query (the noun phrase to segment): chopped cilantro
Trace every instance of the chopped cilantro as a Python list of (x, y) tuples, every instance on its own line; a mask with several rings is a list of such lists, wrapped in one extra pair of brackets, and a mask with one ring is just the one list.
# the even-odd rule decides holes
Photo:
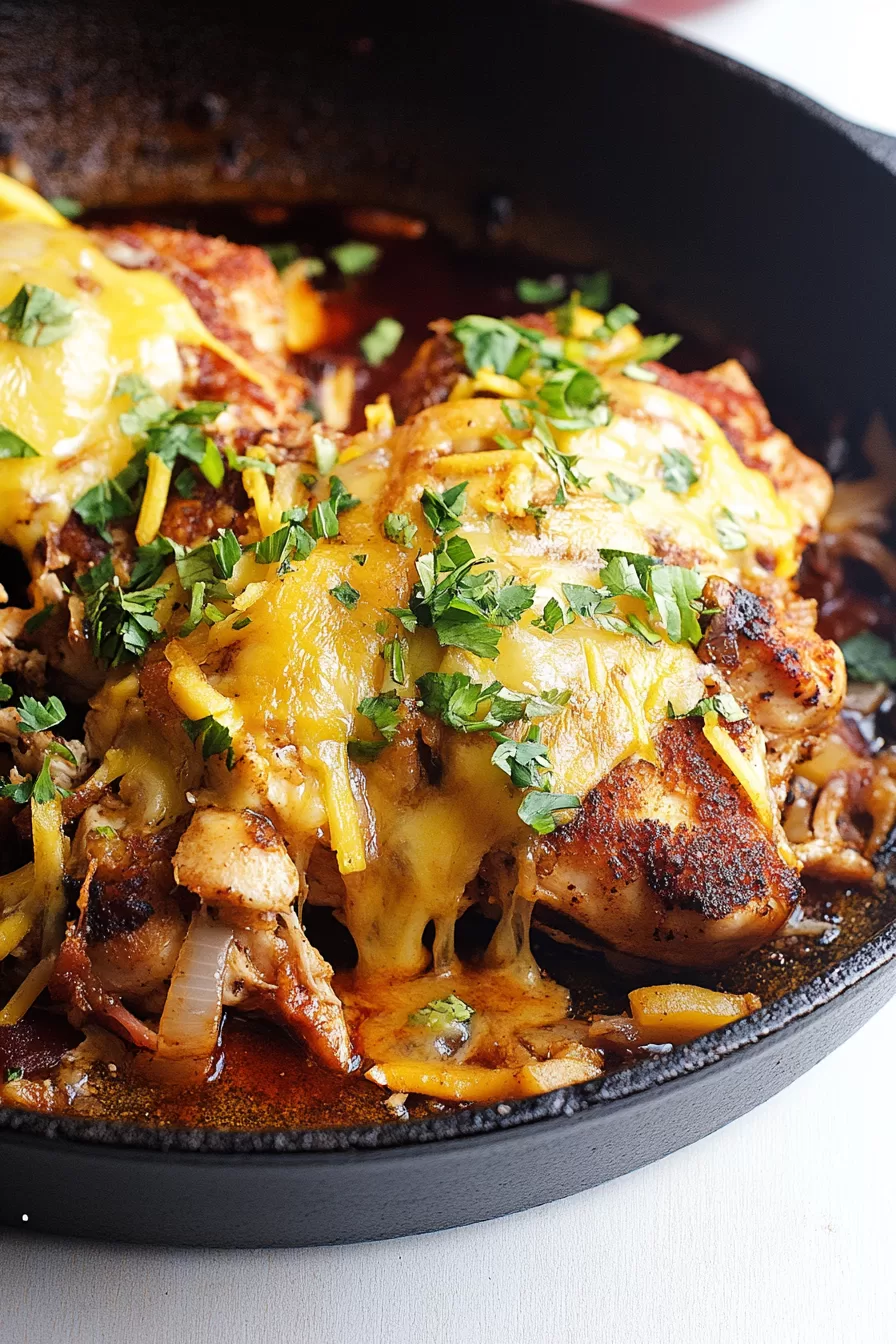
[(640, 314), (628, 304), (622, 303), (610, 309), (604, 316), (604, 329), (599, 328), (596, 334), (599, 340), (603, 331), (611, 335), (615, 334), (626, 326), (636, 323), (639, 319)]
[(299, 258), (299, 247), (293, 242), (286, 241), (263, 244), (263, 249), (279, 273)]
[(346, 609), (352, 610), (357, 606), (360, 599), (360, 593), (350, 585), (347, 581), (343, 580), (329, 590), (332, 597), (342, 604)]
[[(557, 493), (553, 501), (555, 505), (562, 506), (568, 502), (570, 489), (585, 490), (590, 483), (590, 479), (581, 474), (578, 469), (579, 456), (561, 451), (557, 445), (546, 417), (540, 411), (533, 411), (533, 432), (535, 445), (540, 445), (545, 458), (557, 476), (558, 484)], [(534, 440), (529, 439), (526, 443), (531, 444)]]
[(78, 218), (84, 213), (84, 205), (76, 199), (65, 195), (50, 197), (48, 203), (60, 214), (65, 218), (71, 220)]
[(225, 450), (227, 463), (231, 470), (242, 472), (248, 470), (258, 470), (268, 475), (274, 475), (276, 471), (275, 465), (266, 459), (237, 454), (228, 446)]
[(418, 580), (411, 594), (410, 608), (420, 625), (433, 627), (441, 645), (461, 648), (485, 658), (496, 658), (501, 627), (515, 621), (534, 601), (534, 587), (519, 584), (513, 579), (502, 582), (488, 557), (477, 557), (468, 542), (462, 537), (453, 536), (439, 541), (433, 552), (419, 557), (417, 561)]
[(599, 270), (589, 275), (577, 275), (575, 279), (581, 305), (592, 310), (603, 311), (610, 302), (611, 292), (611, 277), (608, 270)]
[(11, 430), (0, 425), (0, 459), (27, 458), (40, 456), (35, 449), (22, 438)]
[(329, 473), (336, 464), (338, 457), (338, 449), (336, 444), (328, 435), (316, 430), (312, 434), (312, 443), (315, 455), (316, 465), (319, 473), (323, 475)]
[(412, 634), (416, 629), (418, 623), (416, 615), (408, 608), (391, 607), (387, 607), (386, 611), (396, 617), (404, 628)]
[(496, 681), (484, 686), (462, 673), (427, 673), (417, 679), (418, 705), (426, 713), (439, 718), (448, 726), (464, 733), (493, 730), (524, 718), (540, 718), (558, 712), (569, 700), (569, 692), (549, 691), (537, 696), (530, 696), (511, 691)]
[(569, 619), (557, 599), (551, 596), (546, 603), (541, 616), (532, 620), (531, 624), (538, 629), (542, 629), (551, 634), (558, 628), (567, 623)]
[(452, 992), (447, 998), (433, 1000), (416, 1012), (409, 1016), (408, 1021), (411, 1025), (427, 1027), (434, 1031), (443, 1032), (450, 1030), (454, 1025), (467, 1023), (475, 1013), (475, 1009), (468, 1005)]
[(385, 642), (382, 652), (382, 655), (392, 681), (398, 685), (404, 685), (406, 680), (406, 672), (405, 661), (408, 649), (407, 643), (399, 637), (395, 637)]
[(180, 497), (184, 499), (190, 499), (194, 497), (197, 486), (197, 480), (194, 472), (191, 467), (186, 467), (178, 473), (173, 482), (175, 490)]
[(729, 722), (737, 722), (747, 718), (747, 713), (731, 692), (723, 692), (712, 696), (702, 698), (691, 708), (681, 712), (676, 712), (671, 703), (667, 703), (667, 718), (676, 719), (691, 717), (705, 717), (707, 713), (714, 712)]
[(19, 722), (19, 731), (23, 733), (31, 733), (50, 729), (62, 723), (66, 717), (66, 711), (59, 697), (51, 696), (44, 705), (32, 696), (22, 696), (18, 706)]
[(58, 796), (68, 796), (68, 791), (56, 785), (53, 780), (50, 769), (52, 755), (58, 755), (74, 764), (74, 758), (69, 749), (58, 743), (50, 743), (45, 752), (38, 775), (34, 777), (29, 776), (18, 782), (7, 780), (0, 785), (0, 797), (6, 797), (18, 804), (24, 804), (32, 800), (39, 805), (48, 803)]
[(612, 501), (622, 505), (629, 505), (644, 494), (643, 488), (620, 477), (611, 471), (607, 472), (608, 489), (603, 493)]
[(394, 353), (398, 346), (404, 333), (403, 325), (392, 317), (383, 317), (360, 339), (359, 343), (361, 351), (368, 363), (376, 367), (380, 365)]
[(21, 287), (11, 302), (0, 311), (0, 322), (5, 323), (10, 339), (28, 347), (46, 346), (66, 337), (70, 332), (76, 306), (52, 289), (37, 285), (26, 284)]
[(540, 739), (540, 730), (536, 724), (532, 724), (521, 742), (493, 731), (492, 735), (497, 744), (491, 758), (492, 763), (510, 777), (513, 784), (519, 788), (541, 788), (544, 773), (550, 770), (551, 764), (547, 749)]
[(413, 544), (417, 531), (417, 525), (413, 523), (407, 514), (399, 513), (388, 513), (383, 523), (382, 528), (384, 536), (388, 539), (406, 548), (410, 548)]
[(0, 681), (0, 704), (5, 704), (12, 698), (13, 692), (12, 688), (4, 682)]
[(527, 431), (530, 427), (529, 418), (524, 408), (518, 402), (502, 401), (502, 410), (512, 429)]
[(511, 363), (520, 348), (521, 342), (520, 329), (502, 320), (481, 315), (471, 315), (461, 319), (453, 324), (453, 335), (461, 343), (468, 371), (475, 375), (484, 367), (503, 375), (513, 369), (512, 377), (523, 371), (529, 362), (529, 354), (524, 350), (525, 362), (522, 368), (515, 369)]
[(340, 478), (332, 475), (329, 480), (330, 490), (329, 499), (337, 515), (342, 512), (355, 508), (360, 504), (360, 499), (351, 495)]
[(843, 641), (841, 646), (849, 676), (853, 680), (868, 683), (882, 681), (892, 685), (896, 683), (896, 654), (891, 644), (880, 636), (871, 631), (865, 631)]
[(251, 625), (251, 618), (247, 616), (243, 616), (233, 622), (232, 629), (235, 631), (239, 631)]
[(224, 754), (227, 769), (232, 771), (235, 763), (231, 732), (227, 727), (209, 715), (197, 720), (183, 719), (182, 724), (187, 734), (192, 742), (202, 741), (202, 757), (207, 760), (214, 755)]
[(537, 305), (550, 305), (561, 301), (566, 294), (567, 286), (565, 279), (560, 275), (553, 275), (541, 280), (525, 277), (519, 279), (516, 284), (516, 294), (521, 303)]
[(646, 361), (659, 361), (668, 353), (680, 344), (682, 336), (674, 334), (662, 334), (658, 333), (643, 338), (631, 357), (636, 366)]
[(396, 692), (386, 692), (374, 696), (366, 697), (358, 703), (357, 712), (363, 717), (367, 718), (389, 743), (394, 739), (401, 721), (401, 716), (399, 712), (400, 702)]
[(676, 566), (657, 565), (652, 567), (650, 573), (650, 589), (659, 617), (671, 640), (676, 643), (688, 642), (695, 645), (699, 643), (702, 636), (694, 605), (699, 599), (705, 582), (698, 572)]
[(156, 586), (136, 591), (122, 589), (113, 569), (111, 557), (107, 555), (103, 561), (78, 579), (78, 585), (85, 598), (85, 616), (90, 636), (92, 652), (96, 658), (112, 666), (139, 658), (163, 632), (154, 615), (156, 607), (168, 588)]
[(328, 254), (344, 276), (351, 276), (369, 273), (377, 264), (381, 255), (381, 248), (373, 243), (357, 240), (350, 240), (329, 249)]
[(449, 488), (443, 492), (435, 492), (425, 487), (421, 497), (421, 505), (425, 518), (436, 536), (442, 536), (456, 530), (460, 525), (461, 515), (465, 506), (465, 493), (469, 482), (464, 482)]
[(743, 550), (747, 544), (747, 537), (740, 520), (733, 515), (729, 509), (722, 507), (714, 518), (714, 526), (719, 543), (727, 551), (736, 551)]
[(663, 485), (666, 490), (679, 495), (684, 494), (699, 480), (699, 472), (690, 458), (684, 453), (675, 449), (667, 449), (662, 452), (661, 459)]
[(5, 1068), (5, 1082), (10, 1083), (20, 1081), (24, 1076), (24, 1068), (17, 1066)]
[(566, 431), (573, 431), (608, 424), (610, 417), (609, 403), (598, 378), (589, 370), (583, 367), (571, 366), (558, 369), (547, 376), (538, 392), (538, 399), (545, 408), (551, 425), (555, 428)]
[(91, 828), (91, 833), (99, 836), (105, 839), (113, 840), (117, 838), (117, 831), (110, 825), (103, 824)]
[(550, 834), (557, 829), (556, 813), (579, 808), (582, 802), (578, 796), (545, 792), (535, 790), (527, 794), (523, 799), (518, 810), (520, 819), (541, 835)]

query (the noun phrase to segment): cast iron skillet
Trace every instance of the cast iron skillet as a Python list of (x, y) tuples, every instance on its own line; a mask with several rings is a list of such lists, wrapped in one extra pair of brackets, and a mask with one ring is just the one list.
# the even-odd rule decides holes
[[(676, 328), (757, 350), (771, 405), (782, 388), (821, 424), (836, 410), (892, 410), (896, 356), (896, 179), (896, 142), (844, 122), (786, 88), (668, 35), (571, 3), (459, 0), (447, 6), (291, 3), (288, 15), (265, 3), (128, 7), (92, 0), (73, 5), (0, 0), (0, 151), (29, 162), (46, 194), (72, 194), (92, 204), (318, 199), (389, 206), (430, 218), (455, 239), (480, 249), (512, 241), (577, 264), (607, 263)], [(38, 1230), (170, 1244), (257, 1246), (324, 1244), (391, 1236), (473, 1222), (564, 1196), (638, 1167), (699, 1138), (777, 1092), (849, 1036), (896, 990), (896, 926), (890, 926), (824, 975), (733, 1026), (606, 1079), (534, 1099), (381, 1128), (266, 1133), (169, 1132), (0, 1111), (0, 1218)]]

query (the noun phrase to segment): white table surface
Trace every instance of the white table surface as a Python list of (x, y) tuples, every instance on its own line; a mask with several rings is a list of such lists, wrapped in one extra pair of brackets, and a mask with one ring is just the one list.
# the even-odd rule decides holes
[[(476, 1227), (389, 1243), (311, 1251), (180, 1252), (46, 1240), (23, 1230), (0, 1238), (0, 1344), (341, 1344), (682, 1344), (892, 1344), (896, 1339), (896, 1164), (894, 1158), (896, 1000), (848, 1043), (780, 1096), (705, 1141), (614, 1183), (551, 1206)], [(896, 45), (896, 0), (739, 0), (729, 6), (677, 23), (678, 30), (789, 80), (855, 118), (896, 132), (893, 50)]]

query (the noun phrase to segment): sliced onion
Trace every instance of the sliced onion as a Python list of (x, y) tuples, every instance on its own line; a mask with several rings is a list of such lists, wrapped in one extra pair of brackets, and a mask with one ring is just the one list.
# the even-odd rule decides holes
[(159, 1026), (158, 1043), (154, 1066), (158, 1078), (173, 1082), (203, 1081), (212, 1065), (220, 1028), (225, 967), (234, 932), (229, 926), (212, 918), (203, 905), (194, 915), (177, 959)]

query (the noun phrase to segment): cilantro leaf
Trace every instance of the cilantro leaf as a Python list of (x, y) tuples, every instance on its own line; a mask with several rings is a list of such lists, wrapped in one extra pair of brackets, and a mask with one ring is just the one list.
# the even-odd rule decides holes
[(521, 343), (520, 330), (503, 320), (481, 315), (470, 315), (453, 323), (452, 333), (461, 345), (469, 372), (475, 375), (483, 368), (489, 368), (500, 374), (506, 374)]
[(119, 476), (100, 482), (86, 491), (73, 505), (73, 510), (87, 526), (94, 526), (105, 541), (112, 542), (106, 526), (109, 522), (131, 516), (137, 512), (136, 504), (122, 485)]
[(589, 370), (583, 367), (570, 366), (558, 369), (547, 376), (538, 392), (538, 399), (546, 409), (551, 425), (561, 430), (572, 431), (608, 424), (610, 417), (609, 401), (598, 378)]
[(622, 505), (629, 505), (644, 494), (644, 489), (636, 484), (627, 481), (609, 470), (607, 474), (608, 487), (604, 493), (612, 501)]
[(373, 243), (357, 240), (350, 240), (330, 248), (328, 254), (343, 275), (351, 276), (369, 273), (377, 265), (383, 249)]
[(636, 323), (641, 315), (628, 304), (622, 303), (615, 306), (604, 315), (604, 328), (598, 328), (597, 338), (601, 340), (601, 332), (605, 331), (611, 335), (615, 334), (626, 326)]
[(418, 703), (422, 711), (440, 719), (448, 726), (463, 733), (494, 730), (506, 724), (525, 718), (539, 718), (558, 712), (569, 699), (569, 692), (545, 692), (538, 696), (525, 695), (510, 690), (496, 681), (484, 687), (464, 673), (426, 673), (417, 679)]
[(662, 452), (661, 460), (663, 483), (665, 489), (676, 494), (686, 494), (691, 487), (699, 480), (700, 473), (691, 460), (685, 453), (675, 449), (667, 449)]
[(384, 520), (382, 527), (383, 534), (388, 539), (406, 548), (410, 548), (413, 544), (417, 531), (417, 525), (413, 523), (407, 514), (390, 512)]
[(425, 518), (436, 536), (441, 536), (454, 531), (460, 526), (461, 515), (465, 506), (465, 493), (469, 482), (464, 482), (441, 492), (435, 492), (425, 487), (421, 497), (421, 505)]
[(568, 623), (571, 618), (566, 615), (556, 598), (550, 597), (546, 603), (541, 616), (532, 620), (531, 625), (552, 634), (560, 627)]
[(567, 290), (566, 280), (561, 275), (552, 275), (543, 280), (526, 277), (520, 278), (516, 284), (516, 294), (521, 303), (537, 305), (550, 305), (563, 299)]
[(19, 731), (23, 733), (31, 733), (50, 729), (62, 723), (66, 717), (66, 711), (59, 697), (51, 696), (44, 705), (32, 696), (22, 696), (18, 705), (19, 723)]
[(688, 642), (695, 645), (701, 641), (702, 633), (693, 604), (702, 594), (704, 582), (701, 576), (695, 571), (676, 566), (657, 565), (650, 570), (650, 588), (661, 621), (671, 640), (676, 643)]
[(690, 717), (705, 717), (707, 713), (715, 712), (729, 722), (737, 722), (748, 718), (747, 713), (734, 696), (729, 692), (723, 692), (712, 696), (702, 698), (691, 708), (681, 712), (676, 712), (673, 708), (671, 702), (667, 703), (667, 719), (678, 719)]
[(122, 589), (113, 569), (111, 557), (107, 555), (103, 561), (78, 579), (78, 585), (85, 597), (85, 616), (94, 657), (112, 666), (139, 658), (163, 632), (154, 615), (155, 609), (167, 590), (166, 586), (157, 586), (135, 591)]
[(367, 718), (389, 743), (395, 738), (402, 717), (399, 712), (400, 702), (397, 692), (386, 692), (374, 696), (366, 697), (358, 703), (357, 712), (363, 717)]
[(209, 715), (197, 720), (183, 719), (182, 725), (190, 739), (194, 743), (201, 738), (203, 759), (208, 760), (211, 756), (221, 754), (225, 755), (225, 763), (228, 770), (233, 770), (235, 762), (231, 733), (227, 727)]
[(530, 422), (525, 409), (518, 402), (502, 401), (502, 410), (512, 429), (527, 431), (530, 427)]
[(583, 618), (590, 618), (612, 612), (615, 604), (612, 595), (605, 589), (587, 585), (568, 584), (563, 583), (562, 590), (571, 610), (574, 614)]
[(371, 329), (359, 341), (360, 349), (367, 362), (375, 367), (379, 366), (395, 352), (404, 334), (403, 325), (392, 317), (384, 317), (379, 319)]
[(631, 357), (632, 361), (637, 365), (647, 361), (659, 361), (673, 349), (679, 345), (682, 339), (680, 335), (659, 333), (642, 338), (640, 344)]
[(552, 768), (547, 749), (540, 740), (540, 732), (537, 725), (532, 725), (521, 742), (493, 731), (492, 736), (497, 744), (490, 761), (511, 778), (512, 783), (519, 788), (541, 788), (543, 774)]
[(529, 793), (524, 797), (518, 809), (519, 818), (540, 835), (550, 834), (557, 829), (556, 813), (581, 808), (581, 800), (578, 796), (537, 791)]
[(62, 195), (49, 198), (49, 204), (60, 214), (65, 218), (71, 220), (78, 218), (84, 213), (85, 208), (81, 202), (69, 196)]
[(11, 430), (0, 425), (0, 460), (6, 459), (38, 457), (39, 455), (35, 449), (22, 438)]
[(287, 241), (262, 244), (263, 249), (267, 254), (275, 268), (280, 272), (299, 258), (299, 249), (296, 243)]
[(722, 507), (714, 518), (714, 526), (719, 543), (727, 551), (741, 551), (747, 546), (747, 537), (740, 520), (733, 515), (729, 509)]
[(384, 644), (382, 655), (392, 681), (399, 685), (404, 685), (406, 680), (405, 660), (407, 655), (408, 649), (407, 643), (399, 637), (395, 637)]
[(602, 312), (610, 302), (611, 292), (611, 277), (608, 270), (599, 270), (589, 275), (576, 275), (575, 281), (579, 294), (579, 301), (583, 307)]
[(70, 333), (76, 306), (54, 290), (38, 285), (27, 284), (22, 286), (11, 302), (0, 311), (0, 322), (6, 323), (9, 339), (29, 347), (46, 346), (64, 338)]
[(357, 606), (360, 599), (360, 593), (350, 585), (347, 581), (343, 580), (329, 590), (331, 596), (348, 609), (352, 610)]
[(175, 543), (160, 535), (146, 545), (137, 547), (134, 566), (131, 571), (129, 589), (139, 590), (153, 585), (170, 562), (170, 557), (176, 553)]
[(888, 641), (871, 631), (865, 631), (843, 641), (841, 646), (849, 676), (856, 681), (869, 683), (883, 681), (891, 685), (896, 684), (896, 654)]
[(416, 1012), (409, 1016), (408, 1021), (411, 1025), (427, 1027), (434, 1031), (444, 1032), (457, 1024), (463, 1024), (469, 1021), (475, 1013), (475, 1009), (468, 1005), (452, 992), (447, 998), (433, 1000)]
[(13, 692), (12, 688), (4, 682), (0, 681), (0, 704), (5, 704), (12, 698)]
[(557, 476), (558, 488), (554, 501), (555, 505), (563, 506), (567, 503), (570, 489), (585, 490), (590, 483), (590, 478), (584, 476), (578, 470), (579, 457), (559, 449), (547, 420), (543, 413), (536, 410), (533, 414), (533, 430), (535, 445), (540, 445), (545, 458)]

